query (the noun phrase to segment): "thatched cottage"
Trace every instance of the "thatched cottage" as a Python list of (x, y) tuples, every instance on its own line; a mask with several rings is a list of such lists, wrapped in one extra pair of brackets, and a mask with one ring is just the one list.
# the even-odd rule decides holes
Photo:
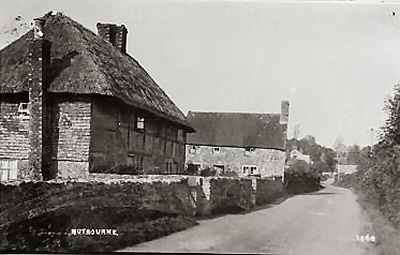
[(35, 20), (33, 29), (0, 51), (0, 154), (1, 180), (20, 179), (51, 179), (57, 177), (86, 177), (91, 173), (178, 173), (184, 171), (186, 133), (193, 131), (185, 116), (135, 59), (126, 53), (126, 40), (128, 31), (124, 25), (106, 24), (97, 23), (98, 35), (60, 13), (50, 13)]
[(192, 126), (196, 129), (195, 133), (188, 134), (186, 150), (186, 165), (188, 169), (200, 170), (208, 168), (223, 172), (231, 171), (235, 172), (240, 176), (254, 176), (278, 178), (283, 178), (286, 155), (286, 150), (287, 128), (289, 112), (289, 101), (282, 101), (281, 106), (281, 113), (262, 114), (252, 113), (234, 113), (212, 112), (189, 112), (188, 116), (188, 120)]

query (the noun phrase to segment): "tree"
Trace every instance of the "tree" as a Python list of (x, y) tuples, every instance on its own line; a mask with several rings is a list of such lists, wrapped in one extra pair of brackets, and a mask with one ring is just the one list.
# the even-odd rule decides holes
[(288, 154), (292, 149), (296, 148), (303, 153), (310, 156), (313, 163), (312, 167), (315, 171), (319, 172), (330, 171), (334, 171), (336, 168), (336, 154), (333, 149), (322, 146), (317, 143), (315, 137), (311, 136), (312, 135), (308, 135), (301, 139), (302, 140), (297, 140), (293, 138), (287, 141)]
[(347, 161), (348, 164), (358, 165), (360, 163), (361, 151), (360, 147), (357, 145), (353, 145), (348, 148)]
[(388, 114), (388, 118), (385, 123), (385, 125), (382, 129), (382, 133), (380, 137), (380, 143), (386, 146), (392, 146), (400, 144), (400, 84), (396, 84), (394, 90), (394, 96), (386, 101), (384, 110)]
[(322, 146), (316, 143), (316, 138), (310, 135), (307, 135), (299, 141), (299, 146), (303, 154), (310, 155), (311, 160), (315, 162), (315, 161), (319, 161), (321, 159), (322, 151)]
[(387, 112), (388, 116), (379, 138), (379, 142), (371, 147), (365, 147), (362, 149), (352, 147), (354, 152), (359, 150), (358, 165), (358, 171), (350, 176), (353, 188), (362, 195), (362, 197), (375, 206), (393, 223), (395, 227), (400, 227), (400, 204), (399, 200), (400, 196), (400, 108), (400, 86), (399, 84), (394, 87), (394, 96), (386, 100), (384, 110)]
[(336, 158), (336, 154), (334, 150), (330, 148), (324, 148), (323, 151), (323, 155), (322, 160), (328, 167), (328, 171), (332, 172), (335, 171), (337, 162)]

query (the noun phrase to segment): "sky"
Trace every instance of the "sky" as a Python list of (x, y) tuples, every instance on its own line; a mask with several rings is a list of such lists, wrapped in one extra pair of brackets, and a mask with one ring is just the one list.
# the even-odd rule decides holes
[(144, 1), (124, 0), (107, 1), (103, 0), (39, 0), (3, 0), (0, 12), (0, 27), (19, 15), (28, 20), (42, 15), (51, 10), (58, 10), (95, 32), (96, 22), (109, 22), (126, 25), (128, 29), (128, 53), (138, 60), (153, 78), (185, 114), (190, 111), (256, 112), (260, 113), (279, 112), (281, 100), (290, 100), (289, 137), (293, 135), (294, 126), (300, 126), (300, 136), (313, 135), (320, 144), (331, 147), (339, 136), (347, 144), (367, 145), (371, 143), (370, 128), (379, 129), (383, 124), (386, 117), (383, 111), (385, 98), (391, 96), (394, 86), (400, 79), (400, 2), (364, 0), (345, 1), (302, 1), (298, 0), (272, 1), (193, 1), (148, 0)]

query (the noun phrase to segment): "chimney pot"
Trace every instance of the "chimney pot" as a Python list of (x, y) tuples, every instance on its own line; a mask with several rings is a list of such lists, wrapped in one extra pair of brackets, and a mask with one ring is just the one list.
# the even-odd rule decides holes
[(33, 18), (33, 25), (34, 39), (39, 39), (43, 38), (44, 32), (43, 34), (43, 29), (45, 21), (43, 19), (39, 18), (35, 18), (34, 20)]
[(127, 29), (124, 25), (108, 24), (102, 23), (97, 23), (96, 26), (98, 31), (98, 35), (110, 43), (117, 48), (124, 54), (126, 53), (127, 37), (128, 30)]

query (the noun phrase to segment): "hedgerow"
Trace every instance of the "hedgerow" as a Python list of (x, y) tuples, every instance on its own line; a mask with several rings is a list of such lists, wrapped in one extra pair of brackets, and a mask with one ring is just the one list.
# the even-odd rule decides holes
[(396, 85), (394, 92), (394, 96), (386, 101), (385, 111), (389, 114), (379, 138), (379, 142), (370, 149), (368, 153), (362, 155), (362, 159), (358, 168), (358, 172), (355, 173), (342, 179), (341, 184), (346, 186), (351, 186), (369, 202), (378, 208), (381, 212), (395, 227), (400, 228), (400, 86)]

